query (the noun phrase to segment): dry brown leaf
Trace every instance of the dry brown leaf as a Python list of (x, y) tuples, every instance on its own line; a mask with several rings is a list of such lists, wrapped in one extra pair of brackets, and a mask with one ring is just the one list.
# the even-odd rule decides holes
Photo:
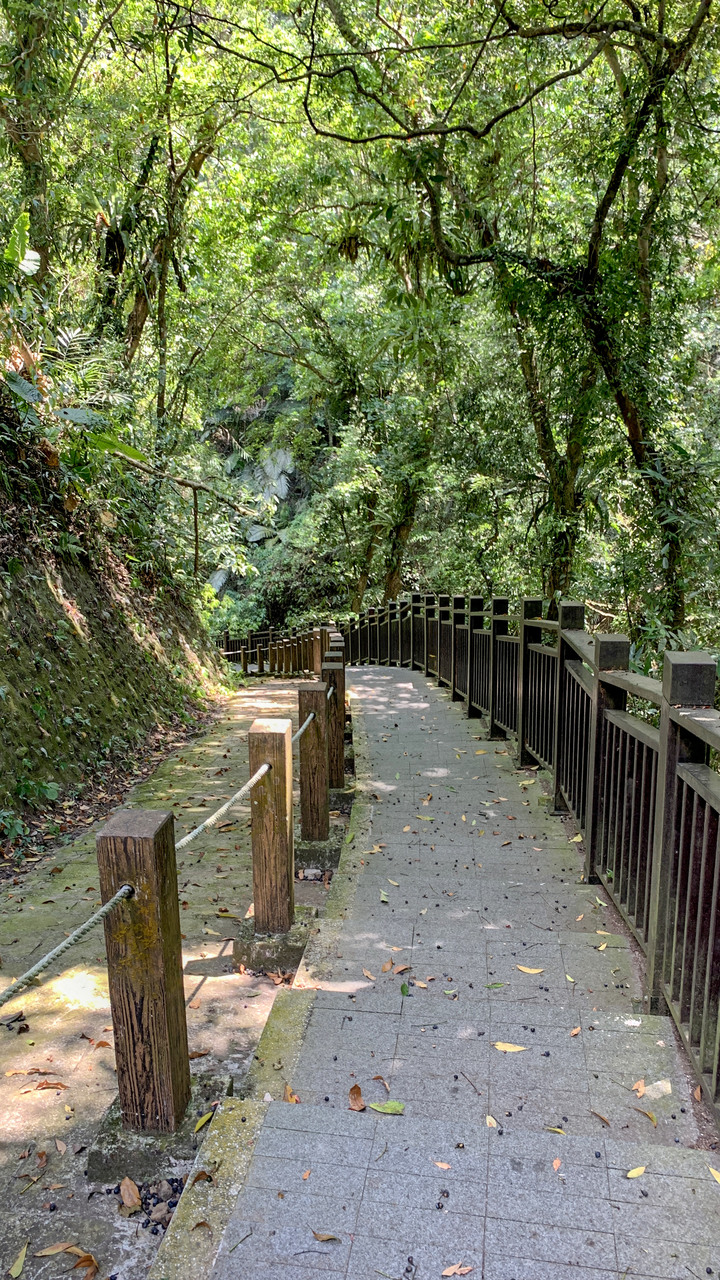
[(407, 964), (402, 964), (394, 967), (393, 972), (396, 975), (409, 971), (411, 966)]
[(38, 1083), (35, 1087), (36, 1090), (53, 1089), (66, 1089), (69, 1087), (60, 1081), (47, 1081), (45, 1080)]
[(435, 1161), (433, 1162), (440, 1170), (446, 1171), (450, 1170), (452, 1166), (449, 1163), (440, 1161)]
[(383, 973), (387, 973), (392, 969), (393, 965), (392, 960), (389, 960), (382, 964), (381, 971)]
[(199, 998), (195, 998), (189, 1002), (189, 1007), (192, 1009), (196, 1009), (200, 1007), (201, 1002)]
[(376, 981), (375, 976), (367, 969), (363, 968), (362, 971), (363, 975), (370, 981)]
[(307, 1181), (309, 1178), (311, 1174), (311, 1170), (309, 1169), (302, 1174), (302, 1180)]
[(67, 1148), (67, 1144), (60, 1139), (56, 1138), (55, 1143), (57, 1151), (62, 1155), (66, 1152)]
[(696, 1101), (700, 1102), (702, 1097), (702, 1089), (701, 1085), (698, 1085), (693, 1092), (693, 1096)]
[(581, 1027), (577, 1026), (571, 1030), (570, 1035), (571, 1038), (575, 1037), (581, 1032)]
[(202, 1227), (208, 1229), (212, 1233), (212, 1229), (210, 1225), (207, 1221), (203, 1220), (196, 1223), (190, 1230), (193, 1231)]
[(361, 1088), (359, 1084), (354, 1084), (349, 1091), (349, 1109), (360, 1112), (366, 1110), (366, 1104), (362, 1097)]
[(561, 1158), (554, 1158), (552, 1166), (554, 1171), (556, 1172), (560, 1169), (562, 1162)]
[(286, 1083), (284, 1089), (283, 1100), (287, 1103), (300, 1103), (300, 1099), (293, 1091), (290, 1085)]
[(138, 1187), (131, 1178), (125, 1177), (120, 1184), (120, 1196), (122, 1203), (120, 1207), (120, 1213), (127, 1218), (142, 1208), (142, 1202)]
[(81, 1269), (85, 1269), (85, 1274), (82, 1280), (94, 1280), (99, 1272), (99, 1265), (93, 1255), (89, 1253), (84, 1253), (74, 1265), (72, 1270)]
[(460, 1262), (449, 1267), (442, 1271), (441, 1276), (446, 1277), (463, 1276), (468, 1274), (475, 1269), (471, 1266), (464, 1266), (462, 1262)]
[(320, 1242), (328, 1242), (335, 1241), (340, 1242), (340, 1237), (334, 1234), (325, 1232), (318, 1232), (312, 1229), (312, 1233), (316, 1240)]
[(597, 1111), (591, 1110), (590, 1113), (600, 1120), (603, 1124), (607, 1126), (608, 1128), (611, 1127), (610, 1121), (603, 1115)]
[(198, 1059), (208, 1055), (209, 1051), (195, 1051), (191, 1052), (188, 1056), (190, 1060)]
[(373, 1077), (374, 1082), (375, 1081), (381, 1082), (384, 1086), (388, 1094), (390, 1093), (390, 1086), (386, 1080), (380, 1075), (377, 1075)]
[(38, 1257), (43, 1257), (54, 1256), (71, 1250), (74, 1246), (74, 1242), (59, 1242), (35, 1253), (33, 1256)]
[(655, 1115), (651, 1111), (647, 1111), (637, 1107), (632, 1109), (635, 1109), (639, 1113), (647, 1117), (652, 1123), (653, 1127), (657, 1128), (657, 1119)]
[(584, 917), (584, 913), (582, 913), (577, 917), (576, 918), (576, 922), (577, 922), (581, 921)]
[(644, 1079), (640, 1079), (634, 1083), (632, 1087), (632, 1091), (636, 1092), (638, 1099), (640, 1099), (644, 1096), (646, 1089), (645, 1083)]

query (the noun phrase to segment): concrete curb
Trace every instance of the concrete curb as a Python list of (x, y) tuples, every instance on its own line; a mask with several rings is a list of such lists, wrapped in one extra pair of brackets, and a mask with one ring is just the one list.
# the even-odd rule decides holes
[[(218, 1108), (208, 1135), (189, 1176), (187, 1185), (146, 1280), (206, 1280), (241, 1190), (270, 1100), (282, 1100), (286, 1083), (290, 1086), (320, 982), (331, 974), (331, 962), (345, 918), (349, 912), (362, 870), (359, 854), (371, 825), (373, 805), (365, 800), (354, 799), (348, 829), (327, 900), (325, 913), (310, 936), (292, 987), (278, 991), (242, 1089), (242, 1097), (229, 1098)], [(367, 733), (358, 702), (353, 703), (353, 740), (357, 791), (362, 794), (370, 776)], [(213, 1176), (193, 1183), (201, 1171)]]

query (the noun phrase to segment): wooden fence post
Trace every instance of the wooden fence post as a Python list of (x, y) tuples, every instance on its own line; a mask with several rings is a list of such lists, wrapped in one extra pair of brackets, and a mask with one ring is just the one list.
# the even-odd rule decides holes
[(104, 921), (120, 1105), (124, 1127), (143, 1132), (174, 1132), (181, 1123), (190, 1097), (190, 1083), (173, 817), (172, 813), (144, 810), (121, 810), (96, 835), (97, 855), (102, 901), (108, 901), (125, 883), (134, 886), (134, 895), (118, 905)]
[(475, 669), (476, 660), (475, 645), (473, 638), (473, 631), (482, 629), (484, 621), (483, 614), (484, 603), (482, 597), (470, 596), (468, 607), (468, 668), (466, 712), (468, 718), (479, 718), (482, 714), (472, 703), (472, 674)]
[(249, 652), (247, 647), (243, 646), (241, 649), (241, 663), (243, 675), (247, 676), (249, 669)]
[(343, 789), (345, 784), (344, 769), (345, 692), (345, 669), (341, 662), (325, 662), (322, 668), (322, 680), (336, 691), (328, 701), (328, 736), (329, 784), (331, 789)]
[(679, 764), (704, 763), (708, 752), (704, 742), (670, 718), (670, 708), (679, 706), (692, 708), (713, 706), (716, 682), (716, 661), (711, 655), (702, 651), (688, 652), (672, 652), (666, 650), (664, 654), (655, 822), (647, 951), (646, 998), (652, 1009), (662, 1007), (668, 941), (672, 930), (673, 896), (673, 875), (677, 846), (677, 770)]
[(430, 594), (426, 594), (424, 600), (424, 673), (427, 677), (430, 673), (429, 660), (430, 656), (429, 647), (430, 629), (429, 622), (435, 617), (436, 597)]
[(299, 713), (300, 726), (312, 712), (315, 717), (299, 740), (299, 774), (302, 839), (309, 841), (326, 841), (329, 836), (328, 707), (326, 683), (314, 681), (298, 685)]
[(319, 677), (321, 672), (322, 662), (321, 632), (320, 628), (314, 628), (312, 632), (312, 669), (315, 675)]
[(536, 764), (534, 756), (528, 752), (525, 743), (528, 713), (527, 700), (529, 656), (528, 644), (539, 644), (543, 635), (541, 629), (530, 625), (527, 620), (542, 618), (543, 600), (535, 598), (526, 598), (521, 601), (520, 622), (520, 638), (518, 660), (517, 713), (518, 765)]
[[(451, 638), (451, 669), (450, 684), (452, 701), (463, 701), (462, 695), (456, 691), (456, 676), (457, 656), (456, 652), (457, 636), (457, 628), (465, 623), (466, 598), (462, 595), (452, 596), (452, 604), (451, 621), (452, 625)], [(469, 647), (468, 649), (468, 663), (469, 661)]]
[(260, 934), (288, 933), (294, 921), (294, 863), (292, 801), (292, 721), (284, 719), (259, 719), (253, 722), (248, 735), (250, 776), (266, 762), (272, 767), (254, 786), (251, 793), (251, 828), (255, 933)]
[(568, 806), (562, 793), (561, 782), (562, 777), (567, 679), (564, 662), (578, 658), (576, 652), (563, 638), (563, 631), (582, 631), (584, 627), (584, 606), (579, 602), (561, 600), (559, 604), (558, 657), (555, 704), (555, 728), (554, 739), (555, 749), (554, 772), (554, 812), (563, 813), (567, 811)]
[(587, 796), (585, 827), (585, 846), (586, 854), (584, 876), (587, 883), (600, 882), (595, 867), (603, 815), (600, 808), (601, 791), (607, 746), (606, 709), (625, 710), (627, 699), (627, 692), (602, 681), (602, 671), (627, 671), (629, 666), (630, 640), (623, 635), (611, 633), (595, 634), (594, 662), (597, 669), (593, 689), (588, 757)]
[(493, 597), (491, 606), (492, 612), (491, 622), (489, 692), (489, 737), (496, 737), (505, 733), (495, 721), (495, 712), (497, 704), (497, 636), (508, 634), (509, 625), (506, 619), (497, 616), (507, 614), (509, 610), (509, 597)]
[(256, 652), (257, 674), (259, 675), (264, 674), (264, 656), (262, 647), (259, 643), (257, 646)]

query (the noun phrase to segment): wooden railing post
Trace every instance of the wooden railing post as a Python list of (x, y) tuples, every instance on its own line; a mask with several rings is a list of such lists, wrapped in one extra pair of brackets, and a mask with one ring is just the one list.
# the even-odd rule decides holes
[(190, 1096), (190, 1084), (173, 813), (144, 810), (123, 810), (114, 815), (97, 835), (97, 855), (102, 901), (107, 901), (125, 884), (133, 885), (135, 893), (115, 908), (104, 921), (119, 1096), (123, 1126), (141, 1132), (174, 1132), (182, 1121)]
[(331, 789), (343, 789), (345, 784), (344, 765), (345, 697), (345, 670), (342, 663), (325, 661), (322, 668), (322, 679), (328, 686), (334, 688), (334, 693), (328, 701), (328, 738), (329, 784)]
[(677, 847), (677, 770), (680, 763), (705, 763), (708, 748), (700, 739), (671, 719), (669, 713), (671, 707), (713, 707), (716, 679), (716, 661), (710, 654), (703, 652), (666, 652), (663, 659), (662, 694), (654, 837), (647, 951), (646, 999), (652, 1009), (662, 1007), (665, 970), (672, 927), (674, 869)]
[(430, 646), (429, 642), (430, 636), (430, 621), (435, 618), (436, 604), (436, 597), (430, 594), (426, 594), (424, 600), (424, 673), (427, 677), (430, 673), (429, 659), (430, 655)]
[(315, 675), (319, 677), (322, 665), (322, 637), (320, 628), (314, 628), (312, 632), (312, 669)]
[(520, 639), (518, 659), (517, 712), (518, 765), (536, 764), (534, 756), (528, 752), (525, 743), (528, 715), (528, 696), (529, 654), (528, 645), (540, 643), (543, 634), (538, 627), (529, 625), (528, 620), (542, 618), (543, 600), (538, 598), (525, 598), (521, 601), (520, 618)]
[(600, 881), (596, 871), (596, 857), (603, 818), (600, 805), (608, 738), (605, 719), (605, 709), (624, 710), (627, 702), (627, 692), (602, 681), (602, 671), (627, 671), (629, 666), (630, 643), (628, 638), (618, 633), (595, 634), (594, 662), (597, 670), (593, 684), (588, 762), (586, 818), (585, 823), (585, 848), (586, 852), (584, 876), (587, 883)]
[(479, 718), (482, 713), (472, 705), (471, 697), (472, 687), (472, 674), (476, 661), (476, 657), (473, 639), (473, 629), (482, 629), (484, 621), (483, 613), (484, 607), (483, 597), (470, 596), (468, 606), (468, 672), (466, 706), (466, 713), (468, 718)]
[(250, 776), (254, 774), (264, 762), (270, 764), (270, 771), (256, 783), (251, 792), (251, 824), (255, 934), (288, 933), (294, 921), (294, 863), (292, 801), (292, 723), (290, 719), (257, 719), (251, 726), (248, 737)]
[(555, 746), (554, 773), (554, 809), (558, 812), (565, 812), (568, 808), (561, 787), (564, 741), (565, 707), (567, 684), (565, 668), (565, 662), (577, 658), (575, 651), (562, 636), (564, 631), (579, 631), (584, 629), (584, 606), (579, 602), (561, 600), (559, 604), (558, 659), (555, 699), (555, 723), (554, 742)]
[[(444, 594), (437, 597), (438, 602), (437, 649), (437, 683), (439, 686), (443, 682), (441, 676), (443, 647), (443, 625), (451, 622), (451, 596)], [(451, 626), (450, 641), (452, 646), (452, 628)], [(450, 684), (446, 676), (445, 683)]]
[(493, 597), (491, 606), (492, 614), (491, 620), (489, 694), (489, 737), (496, 737), (505, 733), (495, 721), (495, 713), (497, 705), (497, 655), (498, 645), (497, 636), (508, 634), (508, 620), (497, 616), (507, 614), (509, 610), (509, 597)]
[(411, 593), (410, 616), (410, 669), (414, 670), (420, 665), (424, 665), (424, 656), (419, 653), (416, 644), (416, 618), (422, 618), (422, 597), (420, 593)]
[(262, 645), (258, 644), (256, 651), (257, 674), (259, 675), (264, 673), (264, 654)]
[(466, 599), (463, 595), (452, 596), (452, 607), (451, 620), (452, 624), (451, 639), (451, 674), (450, 679), (451, 701), (462, 701), (462, 695), (456, 691), (456, 663), (457, 628), (465, 623)]
[(241, 649), (241, 661), (242, 671), (245, 676), (248, 676), (249, 664), (249, 652), (247, 647), (243, 646)]
[(387, 605), (387, 666), (394, 665), (393, 655), (393, 630), (397, 628), (398, 620), (398, 606), (396, 601), (389, 601)]
[(302, 839), (308, 841), (326, 841), (329, 836), (329, 783), (328, 760), (328, 728), (329, 714), (326, 682), (311, 681), (298, 686), (299, 711), (299, 722), (301, 726), (310, 714), (314, 713), (314, 718), (299, 740), (299, 777)]

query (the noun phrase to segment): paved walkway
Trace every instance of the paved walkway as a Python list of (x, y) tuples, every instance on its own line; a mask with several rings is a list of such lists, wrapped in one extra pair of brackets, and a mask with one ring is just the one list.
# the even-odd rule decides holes
[[(691, 1084), (669, 1020), (639, 1014), (640, 983), (629, 945), (600, 889), (579, 883), (580, 855), (569, 828), (548, 815), (533, 771), (517, 771), (502, 742), (481, 740), (479, 722), (465, 720), (446, 694), (417, 672), (362, 667), (347, 674), (368, 736), (372, 776), (363, 784), (374, 798), (373, 826), (365, 864), (337, 949), (332, 976), (318, 992), (292, 1085), (302, 1104), (271, 1103), (246, 1180), (212, 1271), (212, 1280), (309, 1280), (313, 1277), (427, 1279), (467, 1273), (484, 1280), (618, 1280), (622, 1277), (684, 1279), (720, 1273), (720, 1189), (708, 1170), (720, 1155), (703, 1149)], [(404, 1103), (403, 1115), (381, 1114), (369, 1106), (389, 1099)], [(349, 1110), (349, 1089), (358, 1085), (368, 1108)]]

